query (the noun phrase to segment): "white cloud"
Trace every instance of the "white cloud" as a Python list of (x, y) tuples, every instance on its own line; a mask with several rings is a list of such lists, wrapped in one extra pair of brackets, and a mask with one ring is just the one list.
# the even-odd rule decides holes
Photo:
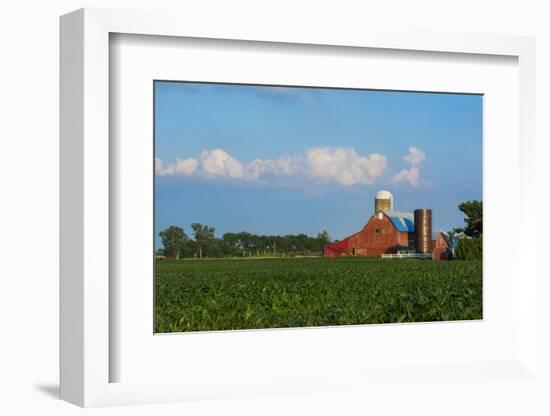
[(160, 176), (164, 176), (165, 174), (165, 170), (164, 165), (161, 159), (159, 158), (155, 158), (155, 171), (156, 175)]
[(245, 167), (248, 179), (257, 179), (266, 174), (271, 174), (279, 176), (291, 176), (303, 172), (303, 158), (296, 155), (284, 155), (276, 159), (270, 159), (264, 160), (260, 159), (256, 159), (246, 164)]
[(221, 149), (215, 149), (213, 150), (204, 150), (201, 154), (200, 159), (202, 171), (206, 177), (215, 177), (217, 176), (234, 178), (239, 179), (244, 178), (244, 166), (235, 158), (223, 150)]
[(421, 164), (422, 162), (426, 160), (426, 155), (424, 152), (414, 146), (409, 148), (409, 152), (407, 155), (403, 157), (403, 161), (404, 160), (409, 163), (413, 166), (417, 166)]
[(364, 156), (358, 154), (353, 148), (333, 147), (309, 148), (303, 155), (297, 155), (287, 154), (275, 159), (256, 159), (246, 163), (240, 161), (222, 149), (204, 150), (198, 158), (176, 159), (175, 163), (164, 164), (158, 157), (155, 162), (157, 176), (172, 176), (176, 175), (205, 177), (209, 179), (218, 178), (227, 178), (246, 181), (269, 180), (271, 176), (305, 177), (321, 182), (335, 182), (345, 186), (360, 184), (370, 185), (385, 172), (387, 165), (386, 156), (375, 153)]
[(395, 174), (393, 178), (393, 182), (397, 184), (401, 183), (405, 183), (413, 187), (418, 187), (420, 184), (420, 177), (421, 179), (420, 168), (421, 164), (426, 160), (426, 154), (421, 150), (415, 147), (410, 147), (407, 155), (403, 157), (404, 161), (410, 164), (410, 166), (408, 169), (404, 169)]
[(178, 159), (177, 158), (174, 170), (175, 168), (175, 173), (180, 174), (187, 176), (191, 176), (196, 170), (198, 165), (198, 161), (196, 159), (188, 158), (186, 159)]
[(159, 158), (155, 158), (155, 171), (158, 176), (171, 176), (178, 175), (191, 176), (196, 170), (199, 162), (195, 159), (190, 158), (184, 159), (176, 159), (176, 163), (170, 163), (166, 165)]
[(386, 159), (384, 156), (375, 153), (367, 156), (361, 156), (352, 148), (330, 147), (323, 147), (321, 148), (311, 148), (306, 153), (306, 158), (307, 174), (313, 178), (324, 181), (334, 181), (346, 186), (358, 184), (372, 184), (377, 177), (382, 175), (387, 166)]
[(402, 170), (395, 175), (393, 179), (395, 183), (407, 183), (411, 186), (416, 187), (419, 185), (420, 175), (420, 171), (418, 167), (410, 167), (412, 168)]

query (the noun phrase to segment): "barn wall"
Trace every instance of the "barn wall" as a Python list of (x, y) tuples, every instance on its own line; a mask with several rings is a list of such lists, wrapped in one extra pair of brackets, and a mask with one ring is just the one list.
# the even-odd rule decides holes
[(449, 248), (449, 244), (442, 233), (438, 233), (438, 238), (432, 241), (432, 256), (433, 260), (447, 260), (451, 258), (451, 252)]
[(349, 237), (349, 250), (351, 255), (355, 247), (357, 255), (374, 255), (378, 256), (385, 253), (396, 253), (398, 249), (408, 247), (409, 233), (405, 232), (398, 232), (389, 218), (384, 215), (382, 219), (378, 219), (376, 215), (373, 215), (363, 229), (359, 232)]
[(449, 247), (448, 243), (443, 234), (441, 233), (439, 233), (438, 237), (436, 240), (432, 240), (432, 250), (439, 247)]
[(339, 242), (334, 243), (324, 248), (324, 255), (330, 257), (335, 257), (344, 254), (350, 254), (349, 245), (349, 238), (347, 238)]

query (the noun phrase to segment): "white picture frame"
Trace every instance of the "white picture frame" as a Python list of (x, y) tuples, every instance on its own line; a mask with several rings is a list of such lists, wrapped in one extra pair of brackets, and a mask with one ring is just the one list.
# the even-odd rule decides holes
[[(217, 398), (292, 393), (318, 392), (352, 389), (381, 382), (396, 385), (411, 369), (374, 368), (370, 364), (368, 373), (347, 367), (325, 371), (326, 378), (314, 373), (296, 375), (286, 370), (275, 376), (245, 380), (227, 372), (215, 378), (197, 375), (178, 381), (113, 382), (110, 369), (119, 357), (111, 347), (110, 312), (114, 309), (112, 293), (110, 250), (110, 230), (114, 220), (111, 216), (110, 173), (116, 169), (110, 157), (109, 103), (110, 91), (109, 60), (110, 34), (119, 34), (217, 39), (293, 44), (417, 51), (458, 54), (503, 55), (517, 58), (519, 70), (519, 212), (525, 213), (536, 200), (532, 178), (535, 167), (535, 42), (533, 38), (503, 35), (452, 33), (405, 32), (362, 30), (358, 33), (338, 33), (327, 31), (292, 32), (266, 22), (238, 28), (223, 20), (209, 26), (191, 17), (170, 14), (99, 9), (83, 9), (61, 17), (61, 251), (60, 360), (61, 398), (82, 407), (192, 400), (198, 398)], [(517, 264), (523, 275), (517, 291), (517, 353), (504, 360), (456, 364), (452, 362), (415, 367), (415, 377), (433, 381), (435, 374), (444, 374), (444, 380), (478, 383), (485, 378), (472, 375), (477, 372), (519, 382), (536, 378), (536, 272), (532, 248), (526, 242), (536, 240), (536, 216), (520, 215), (522, 233), (518, 241)], [(338, 333), (332, 331), (327, 337), (336, 337)]]

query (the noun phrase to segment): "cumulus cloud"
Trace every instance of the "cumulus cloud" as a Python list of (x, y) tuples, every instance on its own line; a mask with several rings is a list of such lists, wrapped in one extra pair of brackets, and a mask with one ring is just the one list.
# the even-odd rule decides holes
[(206, 177), (226, 177), (238, 179), (244, 178), (244, 166), (235, 158), (221, 149), (216, 149), (212, 150), (205, 150), (201, 153), (200, 162), (202, 171)]
[(256, 159), (250, 162), (245, 165), (247, 178), (252, 180), (257, 179), (264, 175), (269, 174), (279, 176), (288, 176), (295, 175), (299, 173), (303, 173), (303, 162), (302, 157), (295, 155), (284, 155), (276, 159)]
[(176, 162), (165, 165), (159, 158), (155, 158), (155, 171), (158, 176), (169, 176), (178, 175), (189, 176), (193, 175), (196, 170), (198, 166), (198, 161), (192, 158), (182, 159), (176, 159)]
[(395, 183), (406, 183), (414, 187), (418, 187), (420, 179), (420, 169), (414, 166), (408, 169), (404, 169), (397, 173), (393, 178)]
[(155, 171), (156, 175), (160, 176), (164, 176), (165, 174), (165, 170), (164, 165), (161, 159), (157, 157), (156, 159), (155, 157)]
[(307, 174), (312, 178), (325, 181), (335, 181), (343, 185), (348, 186), (359, 184), (372, 184), (377, 177), (382, 175), (387, 166), (385, 157), (379, 154), (375, 153), (365, 156), (361, 156), (352, 148), (330, 147), (310, 148), (306, 153), (305, 162), (306, 160)]
[(242, 162), (222, 149), (204, 150), (198, 158), (176, 159), (175, 163), (164, 164), (158, 157), (155, 162), (157, 176), (196, 176), (209, 179), (220, 178), (226, 178), (234, 180), (251, 181), (264, 180), (272, 176), (305, 177), (318, 182), (335, 182), (345, 186), (350, 186), (358, 184), (369, 185), (384, 173), (387, 167), (387, 161), (385, 156), (375, 153), (363, 156), (357, 153), (353, 148), (341, 147), (319, 147), (308, 149), (304, 154), (298, 155), (287, 154), (274, 159), (255, 159), (249, 162)]
[(415, 147), (410, 147), (407, 155), (403, 157), (404, 161), (410, 164), (410, 166), (408, 169), (404, 169), (395, 174), (393, 178), (393, 182), (397, 184), (402, 183), (408, 184), (413, 187), (418, 187), (420, 183), (421, 174), (420, 173), (420, 167), (426, 159), (426, 154), (421, 150)]
[(426, 154), (422, 151), (419, 149), (415, 147), (410, 147), (409, 149), (409, 153), (405, 156), (402, 159), (414, 166), (418, 166), (419, 165), (424, 161), (426, 160)]

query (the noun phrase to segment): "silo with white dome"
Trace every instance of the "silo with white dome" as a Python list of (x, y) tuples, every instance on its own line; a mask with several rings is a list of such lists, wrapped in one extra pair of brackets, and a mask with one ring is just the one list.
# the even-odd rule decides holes
[(385, 190), (381, 190), (376, 193), (375, 200), (375, 212), (382, 211), (393, 211), (393, 197), (391, 193)]

